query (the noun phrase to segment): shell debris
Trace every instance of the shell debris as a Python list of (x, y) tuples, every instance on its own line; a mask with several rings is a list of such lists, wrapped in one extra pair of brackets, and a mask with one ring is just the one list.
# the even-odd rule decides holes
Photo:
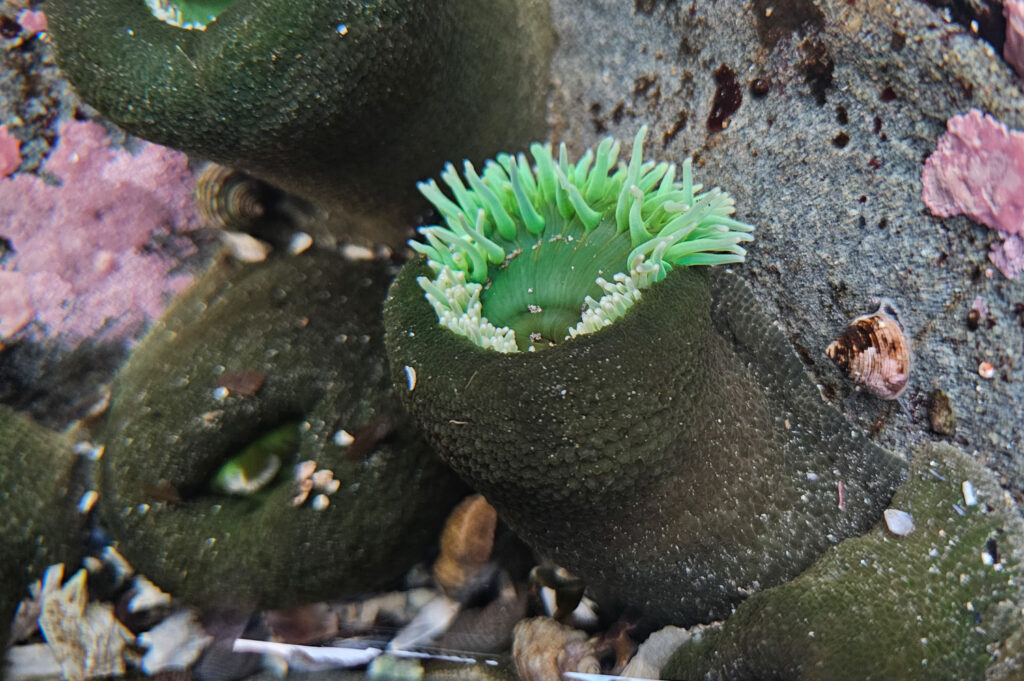
[(964, 501), (967, 506), (975, 506), (978, 502), (973, 484), (969, 480), (963, 482), (961, 486)]
[(913, 532), (915, 528), (912, 516), (908, 513), (904, 511), (896, 509), (886, 509), (883, 514), (884, 519), (886, 526), (890, 533), (896, 536), (906, 536)]
[(883, 301), (874, 313), (858, 317), (851, 322), (839, 337), (828, 346), (825, 353), (861, 388), (880, 399), (891, 400), (898, 398), (906, 389), (912, 364), (912, 355), (909, 342), (897, 318), (897, 313), (890, 301)]
[(990, 379), (994, 377), (995, 373), (995, 368), (989, 361), (984, 361), (979, 364), (978, 369), (978, 373), (981, 378), (986, 379)]

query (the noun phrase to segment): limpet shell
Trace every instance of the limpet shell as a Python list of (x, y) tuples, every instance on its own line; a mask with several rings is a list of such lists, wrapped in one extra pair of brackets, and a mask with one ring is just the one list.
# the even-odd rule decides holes
[(897, 318), (897, 313), (890, 302), (883, 301), (876, 312), (855, 318), (837, 339), (828, 346), (825, 353), (861, 388), (881, 399), (892, 400), (898, 398), (906, 389), (912, 362), (912, 356), (909, 342)]

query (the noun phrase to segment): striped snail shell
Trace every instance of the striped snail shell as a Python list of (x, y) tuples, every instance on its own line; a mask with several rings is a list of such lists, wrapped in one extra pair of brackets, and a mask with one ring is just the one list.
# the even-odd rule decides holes
[(861, 388), (881, 399), (894, 400), (903, 393), (907, 385), (912, 362), (910, 345), (898, 320), (898, 314), (890, 301), (883, 301), (874, 313), (858, 317), (851, 322), (837, 339), (828, 346), (825, 353)]
[(244, 231), (245, 227), (262, 217), (266, 211), (267, 188), (264, 183), (234, 169), (209, 162), (200, 171), (196, 179), (195, 195), (198, 208), (205, 225), (209, 227)]

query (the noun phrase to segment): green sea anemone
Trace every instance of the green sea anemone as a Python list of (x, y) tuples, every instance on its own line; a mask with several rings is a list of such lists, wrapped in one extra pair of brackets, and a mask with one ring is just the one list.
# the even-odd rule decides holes
[(916, 453), (911, 474), (892, 499), (893, 508), (911, 514), (914, 530), (896, 535), (881, 523), (865, 535), (843, 541), (792, 582), (759, 593), (744, 602), (720, 628), (706, 630), (678, 650), (659, 678), (746, 681), (785, 679), (804, 681), (855, 681), (899, 679), (903, 681), (971, 681), (1020, 679), (1024, 662), (1024, 529), (1019, 508), (999, 485), (995, 475), (966, 454), (945, 444), (928, 444)]
[(112, 121), (134, 135), (232, 167), (316, 203), (330, 214), (321, 227), (395, 245), (403, 244), (413, 217), (426, 207), (413, 186), (431, 173), (452, 153), (479, 161), (503, 149), (519, 149), (544, 131), (549, 59), (554, 42), (547, 0), (439, 0), (427, 3), (408, 0), (305, 0), (48, 0), (46, 9), (61, 69), (83, 99)]
[(446, 462), (480, 491), (528, 545), (581, 577), (605, 600), (636, 606), (652, 620), (688, 624), (723, 617), (751, 593), (792, 579), (832, 544), (873, 526), (904, 473), (904, 463), (870, 442), (824, 402), (781, 332), (759, 312), (749, 290), (734, 274), (704, 265), (741, 262), (751, 227), (731, 218), (732, 200), (719, 190), (703, 192), (693, 184), (690, 163), (683, 163), (680, 183), (673, 166), (642, 161), (642, 129), (628, 162), (616, 163), (617, 143), (607, 140), (572, 165), (561, 148), (557, 163), (548, 149), (535, 145), (532, 171), (524, 156), (500, 156), (479, 174), (467, 165), (464, 184), (450, 166), (442, 176), (454, 199), (429, 182), (423, 188), (447, 223), (422, 230), (427, 243), (414, 246), (427, 256), (406, 263), (393, 284), (384, 308), (391, 373), (399, 394)]
[(531, 145), (536, 168), (532, 171), (525, 156), (503, 154), (486, 163), (481, 176), (467, 160), (464, 167), (465, 185), (450, 163), (441, 176), (455, 199), (447, 197), (433, 180), (418, 187), (444, 217), (447, 227), (433, 226), (419, 229), (428, 243), (411, 242), (412, 247), (425, 255), (436, 276), (418, 278), (442, 325), (484, 347), (503, 352), (539, 349), (605, 327), (622, 317), (650, 286), (664, 279), (674, 266), (706, 265), (742, 262), (745, 252), (739, 243), (751, 240), (753, 227), (728, 217), (734, 212), (732, 197), (717, 188), (704, 192), (693, 182), (691, 158), (682, 163), (682, 181), (676, 181), (676, 165), (642, 161), (646, 125), (636, 134), (629, 163), (616, 165), (621, 144), (610, 137), (572, 164), (563, 143), (555, 160), (550, 145)]
[(96, 438), (104, 444), (100, 511), (123, 556), (162, 588), (187, 602), (235, 607), (285, 607), (324, 598), (342, 597), (387, 585), (433, 548), (448, 511), (466, 490), (434, 454), (397, 401), (386, 365), (380, 308), (394, 269), (387, 260), (354, 261), (312, 248), (300, 255), (272, 257), (261, 263), (218, 262), (181, 297), (139, 345), (114, 381), (109, 410)]

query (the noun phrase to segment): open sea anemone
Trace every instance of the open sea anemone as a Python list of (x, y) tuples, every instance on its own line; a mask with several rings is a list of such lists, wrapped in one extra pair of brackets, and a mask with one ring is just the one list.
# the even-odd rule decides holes
[(421, 229), (426, 242), (413, 247), (425, 255), (403, 266), (385, 304), (388, 355), (397, 392), (444, 459), (486, 498), (528, 545), (578, 575), (605, 601), (636, 606), (653, 621), (689, 624), (723, 617), (752, 592), (793, 579), (830, 545), (872, 527), (906, 470), (903, 462), (873, 444), (824, 403), (782, 333), (759, 312), (748, 288), (734, 275), (704, 265), (742, 262), (752, 227), (732, 218), (733, 200), (721, 190), (704, 191), (693, 183), (691, 163), (676, 166), (642, 160), (642, 128), (627, 162), (618, 160), (619, 143), (607, 139), (572, 164), (564, 147), (532, 146), (533, 168), (524, 155), (501, 155), (478, 173), (468, 164), (461, 179), (450, 165), (441, 176), (451, 195), (432, 182), (420, 187), (447, 223)]
[(677, 166), (642, 160), (646, 125), (637, 132), (628, 164), (616, 166), (621, 144), (609, 137), (574, 163), (569, 163), (565, 144), (560, 145), (557, 161), (550, 146), (535, 144), (530, 148), (536, 165), (532, 171), (525, 156), (503, 154), (486, 164), (481, 175), (466, 161), (462, 180), (450, 163), (441, 176), (455, 200), (445, 195), (433, 180), (419, 187), (445, 219), (446, 225), (420, 229), (427, 242), (410, 244), (425, 256), (436, 276), (418, 278), (441, 324), (484, 348), (505, 352), (539, 349), (605, 327), (623, 316), (648, 288), (663, 279), (676, 266), (741, 263), (746, 252), (739, 243), (751, 240), (753, 227), (728, 217), (734, 211), (732, 198), (717, 188), (704, 192), (693, 181), (691, 159), (684, 161), (681, 181), (676, 180)]

